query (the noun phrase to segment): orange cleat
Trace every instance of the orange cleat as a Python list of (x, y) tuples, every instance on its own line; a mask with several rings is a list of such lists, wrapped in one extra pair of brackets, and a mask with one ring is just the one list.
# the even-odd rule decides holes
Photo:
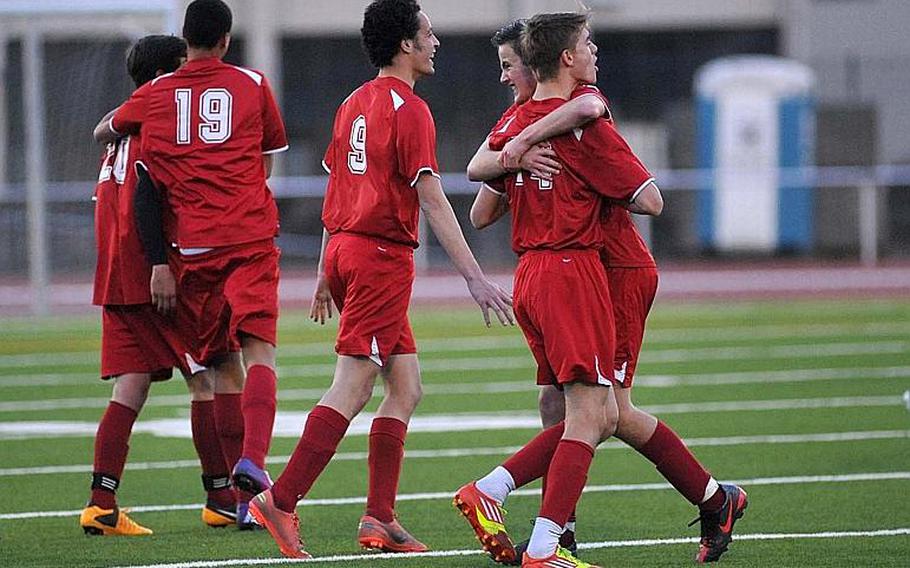
[(232, 505), (228, 507), (222, 506), (210, 500), (209, 499), (202, 510), (201, 517), (204, 524), (214, 528), (222, 528), (236, 524), (236, 505)]
[(271, 490), (267, 490), (253, 497), (249, 504), (249, 511), (259, 524), (266, 528), (278, 545), (281, 552), (286, 556), (292, 558), (312, 558), (312, 556), (303, 549), (304, 544), (299, 533), (299, 519), (296, 513), (288, 513), (281, 510), (275, 505)]
[(475, 482), (471, 482), (458, 490), (453, 500), (453, 504), (469, 523), (484, 550), (490, 554), (496, 562), (506, 564), (514, 563), (517, 557), (514, 546), (504, 526), (504, 517), (506, 513), (499, 503), (490, 498), (477, 489)]
[(360, 518), (358, 533), (358, 542), (362, 548), (379, 550), (387, 552), (406, 553), (427, 552), (429, 548), (406, 531), (395, 518), (386, 524), (371, 516), (365, 515)]
[(547, 558), (539, 559), (530, 557), (526, 551), (522, 557), (521, 568), (601, 568), (599, 566), (584, 562), (578, 559), (567, 550), (561, 547), (557, 547), (556, 552)]
[(153, 534), (153, 531), (135, 522), (123, 511), (116, 507), (112, 509), (103, 509), (94, 505), (89, 505), (82, 512), (80, 518), (80, 524), (86, 534), (93, 535), (116, 536), (144, 536)]

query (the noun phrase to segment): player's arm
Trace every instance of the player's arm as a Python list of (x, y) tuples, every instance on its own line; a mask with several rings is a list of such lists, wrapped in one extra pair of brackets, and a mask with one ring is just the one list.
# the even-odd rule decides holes
[(480, 230), (494, 223), (504, 215), (509, 209), (507, 196), (503, 193), (483, 182), (480, 187), (470, 210), (470, 220), (472, 224), (476, 229)]
[(110, 123), (117, 109), (113, 109), (105, 115), (93, 130), (93, 137), (96, 142), (103, 145), (115, 142), (120, 137), (112, 131)]
[(324, 325), (326, 317), (332, 318), (333, 314), (332, 305), (333, 301), (325, 273), (325, 253), (331, 236), (324, 227), (323, 231), (319, 258), (317, 268), (317, 277), (315, 289), (309, 317), (314, 321)]
[(604, 115), (607, 111), (606, 104), (600, 96), (592, 93), (583, 95), (570, 100), (551, 113), (525, 128), (521, 133), (506, 144), (501, 151), (499, 160), (504, 168), (512, 168), (519, 164), (522, 156), (534, 146), (546, 140), (566, 133)]
[(137, 183), (134, 199), (134, 215), (138, 233), (147, 259), (152, 266), (152, 273), (150, 284), (152, 303), (160, 313), (169, 313), (176, 306), (176, 282), (167, 262), (166, 241), (163, 230), (161, 194), (151, 178), (144, 164), (137, 161), (135, 165), (137, 176)]
[(265, 171), (265, 175), (266, 179), (270, 178), (272, 173), (274, 160), (273, 155), (269, 154), (263, 154), (263, 162)]
[(481, 308), (486, 325), (490, 326), (489, 309), (495, 313), (502, 325), (514, 324), (509, 308), (512, 302), (511, 295), (485, 276), (465, 240), (450, 203), (443, 192), (440, 179), (427, 172), (419, 175), (416, 185), (421, 209), (434, 233), (459, 272), (464, 278), (471, 294)]
[[(489, 181), (505, 175), (508, 171), (499, 163), (500, 151), (491, 150), (489, 146), (489, 137), (487, 137), (472, 158), (467, 167), (468, 178), (472, 181)], [(560, 164), (554, 151), (547, 145), (539, 145), (533, 147), (521, 156), (518, 167), (511, 171), (526, 170), (539, 177), (548, 179), (559, 173)]]
[(634, 213), (646, 215), (657, 216), (661, 214), (663, 207), (663, 201), (661, 193), (659, 189), (653, 180), (649, 180), (646, 184), (635, 193), (626, 205), (627, 209)]

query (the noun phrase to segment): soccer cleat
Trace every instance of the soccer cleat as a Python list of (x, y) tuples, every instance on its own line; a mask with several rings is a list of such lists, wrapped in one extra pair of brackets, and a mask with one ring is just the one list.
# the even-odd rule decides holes
[(563, 547), (557, 546), (555, 553), (549, 557), (541, 559), (533, 558), (525, 551), (522, 556), (521, 567), (524, 568), (601, 568), (599, 566), (581, 561)]
[(698, 518), (689, 525), (701, 520), (701, 537), (698, 551), (695, 558), (696, 563), (716, 562), (727, 549), (732, 540), (733, 527), (736, 521), (742, 517), (748, 504), (748, 497), (745, 491), (736, 485), (721, 485), (726, 497), (723, 505), (718, 511), (711, 513), (702, 512)]
[(209, 499), (202, 510), (201, 518), (203, 522), (210, 527), (221, 528), (237, 523), (237, 518), (236, 505), (231, 505), (226, 507), (218, 504)]
[(517, 558), (514, 546), (504, 526), (504, 519), (505, 511), (500, 504), (487, 496), (477, 489), (475, 482), (470, 482), (458, 490), (453, 499), (453, 504), (466, 519), (474, 531), (484, 550), (489, 553), (496, 562), (507, 564), (514, 562)]
[(237, 505), (236, 521), (238, 530), (245, 531), (259, 530), (263, 528), (249, 512), (250, 501), (239, 501)]
[(388, 552), (404, 553), (427, 552), (429, 548), (406, 531), (395, 518), (386, 524), (369, 515), (363, 515), (360, 520), (358, 531), (358, 541), (361, 547), (368, 550), (373, 549)]
[(250, 513), (258, 523), (266, 528), (278, 545), (281, 553), (290, 558), (311, 558), (311, 555), (304, 550), (304, 545), (299, 532), (299, 519), (297, 514), (283, 511), (275, 505), (271, 491), (268, 490), (257, 495), (250, 501), (249, 508)]
[[(574, 531), (566, 529), (560, 537), (559, 542), (559, 546), (570, 552), (573, 556), (577, 556), (577, 544)], [(529, 539), (515, 545), (516, 559), (511, 565), (519, 565), (520, 561), (530, 542)], [(535, 520), (531, 520), (532, 527)]]
[(261, 493), (266, 490), (271, 488), (273, 483), (267, 471), (256, 466), (252, 461), (247, 458), (241, 458), (237, 463), (233, 469), (232, 476), (233, 485), (238, 489), (254, 495)]
[(135, 522), (123, 511), (116, 507), (112, 509), (103, 509), (94, 505), (88, 505), (82, 512), (80, 518), (80, 524), (86, 534), (93, 535), (116, 536), (139, 536), (152, 535), (153, 531)]

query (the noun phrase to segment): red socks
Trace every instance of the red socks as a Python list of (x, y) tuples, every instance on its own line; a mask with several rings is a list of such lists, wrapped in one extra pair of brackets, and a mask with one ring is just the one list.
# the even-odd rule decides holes
[(112, 509), (117, 506), (115, 494), (123, 471), (129, 448), (128, 442), (137, 416), (136, 411), (111, 400), (99, 424), (95, 439), (93, 477), (91, 496), (91, 503), (105, 509)]
[(244, 422), (241, 407), (241, 393), (216, 393), (214, 401), (214, 413), (216, 429), (226, 465), (227, 465), (229, 473), (239, 460), (242, 453), (244, 434)]
[(265, 459), (269, 449), (276, 410), (276, 400), (277, 380), (274, 370), (264, 365), (253, 365), (248, 370), (242, 397), (242, 413), (244, 428), (243, 446), (242, 455), (252, 461), (257, 467), (265, 469)]
[(565, 426), (564, 421), (542, 431), (519, 451), (501, 465), (511, 474), (517, 489), (547, 474), (547, 470), (563, 434)]
[(366, 514), (386, 523), (394, 521), (394, 508), (404, 451), (404, 444), (408, 426), (400, 420), (392, 417), (378, 417), (373, 420), (370, 433), (368, 462), (369, 468), (369, 488), (366, 509)]
[(706, 501), (706, 490), (712, 478), (685, 445), (676, 433), (659, 420), (657, 427), (652, 436), (638, 451), (655, 464), (657, 469), (677, 491), (693, 504), (707, 510), (717, 510), (723, 505), (724, 495), (723, 491), (717, 491)]
[(564, 439), (559, 442), (550, 464), (547, 477), (548, 486), (542, 503), (539, 516), (548, 519), (561, 527), (565, 526), (579, 499), (586, 482), (588, 471), (594, 455), (594, 448), (581, 441)]
[(350, 423), (342, 414), (327, 406), (317, 405), (309, 414), (302, 436), (284, 471), (273, 485), (272, 492), (277, 507), (286, 512), (295, 512), (297, 502), (302, 496), (306, 495), (335, 452)]
[(221, 505), (228, 505), (234, 502), (234, 497), (229, 485), (230, 471), (223, 455), (216, 428), (214, 401), (191, 401), (191, 423), (194, 445), (202, 467), (203, 484), (208, 494), (208, 498)]

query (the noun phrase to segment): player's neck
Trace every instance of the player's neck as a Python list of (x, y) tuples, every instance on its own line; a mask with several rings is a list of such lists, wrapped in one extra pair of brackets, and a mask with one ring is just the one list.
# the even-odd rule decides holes
[(567, 73), (561, 72), (558, 76), (550, 80), (539, 82), (533, 96), (533, 100), (542, 100), (552, 98), (560, 98), (568, 101), (578, 82)]
[(394, 62), (390, 65), (379, 69), (378, 78), (389, 77), (394, 77), (399, 79), (408, 84), (413, 89), (415, 83), (419, 75), (411, 66)]
[(205, 59), (216, 58), (221, 59), (224, 54), (221, 49), (217, 47), (209, 49), (207, 48), (200, 48), (188, 47), (187, 52), (187, 62)]

